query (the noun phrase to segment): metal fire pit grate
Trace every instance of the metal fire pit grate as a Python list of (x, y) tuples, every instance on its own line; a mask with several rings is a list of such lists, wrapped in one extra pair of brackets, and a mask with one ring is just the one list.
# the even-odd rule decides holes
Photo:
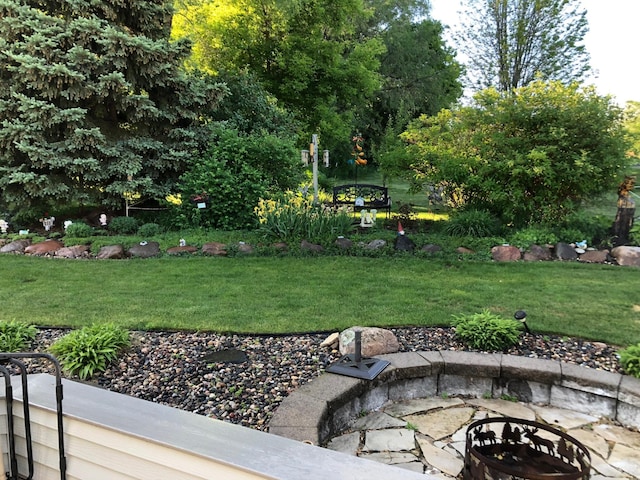
[(508, 479), (517, 480), (525, 479), (532, 480), (589, 480), (591, 461), (589, 450), (577, 440), (565, 433), (541, 423), (517, 418), (506, 417), (479, 420), (469, 425), (466, 432), (465, 458), (463, 476), (464, 480)]

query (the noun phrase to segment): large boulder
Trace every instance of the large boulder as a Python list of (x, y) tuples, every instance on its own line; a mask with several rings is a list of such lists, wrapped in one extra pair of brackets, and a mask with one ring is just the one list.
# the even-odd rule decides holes
[(588, 250), (584, 253), (579, 256), (579, 261), (589, 263), (606, 263), (609, 259), (609, 251), (605, 249), (606, 250)]
[(160, 248), (158, 242), (141, 242), (141, 243), (132, 247), (128, 250), (128, 255), (132, 257), (145, 258), (149, 258), (154, 257), (160, 254)]
[(500, 245), (492, 247), (491, 251), (492, 259), (498, 262), (506, 262), (517, 261), (521, 259), (521, 253), (518, 247), (513, 246), (509, 245)]
[(532, 244), (529, 248), (523, 255), (523, 260), (528, 261), (544, 261), (551, 260), (552, 258), (551, 248), (547, 246), (541, 246), (536, 244)]
[(203, 254), (217, 256), (227, 256), (226, 244), (218, 242), (208, 242), (203, 245), (201, 250)]
[(61, 248), (54, 253), (56, 257), (72, 259), (81, 258), (89, 258), (89, 246), (85, 245), (74, 245), (76, 246), (65, 247)]
[(442, 251), (442, 247), (440, 245), (432, 244), (428, 244), (423, 246), (421, 250), (424, 252), (432, 254), (435, 253)]
[(30, 239), (19, 239), (4, 245), (0, 248), (0, 253), (16, 253), (20, 254), (24, 253), (25, 248), (32, 244)]
[(54, 255), (56, 251), (60, 250), (64, 245), (60, 242), (56, 240), (49, 239), (42, 242), (39, 242), (28, 246), (24, 249), (24, 253), (30, 255), (39, 256)]
[(353, 242), (349, 239), (341, 236), (336, 239), (335, 244), (337, 246), (341, 249), (345, 250), (349, 249), (353, 246)]
[(359, 327), (355, 326), (345, 330), (340, 334), (339, 348), (341, 355), (355, 354), (355, 331), (361, 331), (361, 353), (363, 358), (369, 358), (378, 355), (398, 352), (400, 347), (396, 336), (389, 330), (376, 327)]
[(578, 254), (573, 246), (564, 242), (560, 242), (555, 245), (554, 254), (555, 252), (555, 258), (562, 261), (570, 261), (577, 260)]
[(96, 257), (98, 259), (121, 259), (125, 257), (124, 249), (122, 245), (111, 245), (109, 246), (105, 246), (100, 249)]
[(302, 240), (300, 246), (301, 250), (304, 251), (319, 253), (323, 252), (324, 248), (323, 249), (322, 245), (312, 243), (306, 240)]
[(363, 245), (365, 249), (372, 250), (377, 250), (381, 249), (385, 247), (387, 243), (384, 239), (375, 239), (370, 242), (364, 245)]
[(619, 265), (626, 266), (640, 266), (640, 247), (632, 246), (619, 246), (612, 249), (611, 255), (616, 261)]
[(191, 246), (186, 245), (182, 246), (179, 246), (171, 247), (167, 249), (166, 253), (172, 255), (177, 255), (185, 253), (189, 253), (191, 254), (196, 253), (198, 249), (194, 246)]

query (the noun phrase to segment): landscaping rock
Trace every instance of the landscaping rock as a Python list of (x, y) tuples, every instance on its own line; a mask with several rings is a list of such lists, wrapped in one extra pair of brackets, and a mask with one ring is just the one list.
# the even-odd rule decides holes
[(464, 247), (458, 247), (456, 250), (457, 253), (464, 254), (473, 254), (476, 253), (472, 250), (468, 248)]
[(365, 247), (364, 248), (371, 250), (378, 250), (386, 246), (387, 242), (385, 240), (381, 239), (376, 239), (363, 246)]
[(9, 243), (5, 245), (0, 248), (0, 253), (17, 253), (21, 254), (24, 253), (25, 248), (32, 244), (30, 239), (19, 239), (21, 240), (16, 240)]
[(309, 251), (317, 253), (323, 252), (324, 248), (320, 245), (311, 243), (306, 240), (302, 240), (300, 247), (302, 251)]
[(238, 242), (237, 247), (238, 253), (245, 254), (252, 254), (254, 251), (254, 247), (251, 245), (244, 242)]
[(174, 247), (171, 247), (167, 249), (166, 253), (172, 255), (176, 255), (184, 253), (188, 253), (192, 254), (197, 252), (197, 248), (194, 246), (178, 246)]
[(568, 261), (577, 260), (578, 256), (577, 252), (576, 252), (574, 247), (569, 244), (562, 242), (556, 244), (554, 251), (555, 257), (559, 260), (564, 261)]
[(431, 253), (436, 253), (442, 251), (442, 247), (438, 245), (432, 244), (428, 244), (423, 246), (421, 250), (424, 252)]
[(160, 254), (159, 242), (142, 242), (138, 245), (135, 245), (128, 250), (128, 255), (132, 257), (145, 258), (149, 258), (154, 257)]
[(611, 254), (618, 264), (624, 266), (640, 266), (640, 247), (628, 246), (619, 246), (611, 249)]
[(337, 348), (339, 345), (340, 334), (336, 332), (334, 332), (321, 342), (320, 347), (323, 348)]
[(27, 246), (24, 250), (24, 253), (30, 255), (38, 256), (53, 255), (57, 250), (61, 249), (64, 245), (60, 242), (56, 240), (49, 240), (51, 239)]
[(288, 244), (284, 242), (277, 242), (273, 244), (272, 243), (272, 247), (278, 251), (283, 252), (289, 251), (288, 250)]
[(517, 261), (521, 259), (521, 253), (518, 247), (507, 245), (501, 245), (499, 246), (495, 246), (491, 249), (492, 259), (498, 262), (504, 262)]
[(216, 256), (227, 256), (226, 245), (219, 242), (207, 242), (202, 247), (202, 253), (204, 254)]
[(105, 246), (100, 249), (96, 257), (98, 259), (121, 259), (125, 257), (124, 249), (122, 245), (112, 245), (110, 246)]
[(588, 250), (583, 254), (579, 256), (579, 261), (589, 263), (606, 263), (609, 259), (609, 250)]
[(345, 250), (350, 248), (353, 246), (353, 242), (349, 239), (342, 237), (338, 237), (335, 242), (335, 246), (336, 245), (340, 248)]
[(81, 258), (89, 258), (89, 246), (85, 245), (76, 245), (74, 246), (61, 248), (54, 253), (56, 257), (72, 259)]
[(400, 347), (398, 340), (393, 332), (389, 330), (376, 327), (352, 327), (340, 333), (339, 351), (343, 355), (351, 354), (355, 353), (355, 331), (361, 331), (361, 353), (363, 357), (372, 357), (378, 355), (398, 352)]
[(552, 259), (551, 249), (545, 245), (544, 247), (539, 245), (533, 244), (529, 248), (523, 255), (523, 260), (528, 261), (546, 261)]

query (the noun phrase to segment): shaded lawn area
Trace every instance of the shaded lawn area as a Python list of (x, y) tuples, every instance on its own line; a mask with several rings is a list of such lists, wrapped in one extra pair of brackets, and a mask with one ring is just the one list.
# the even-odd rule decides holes
[(269, 334), (334, 331), (357, 325), (392, 327), (451, 325), (454, 315), (477, 313), (485, 309), (510, 318), (518, 308), (528, 311), (527, 323), (533, 332), (555, 333), (601, 341), (622, 346), (640, 342), (640, 272), (637, 268), (557, 262), (525, 263), (503, 263), (464, 261), (454, 263), (405, 257), (397, 258), (325, 257), (300, 258), (252, 257), (223, 258), (209, 257), (168, 257), (117, 261), (69, 260), (3, 255), (0, 259), (0, 320), (21, 319), (42, 326), (65, 326), (78, 327), (96, 322), (114, 322), (130, 329), (182, 330)]

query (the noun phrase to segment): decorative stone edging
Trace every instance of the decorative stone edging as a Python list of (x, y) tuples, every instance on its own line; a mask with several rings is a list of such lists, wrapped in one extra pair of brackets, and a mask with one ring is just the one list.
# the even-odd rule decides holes
[(499, 398), (504, 395), (514, 397), (519, 401), (570, 409), (583, 413), (605, 417), (618, 422), (624, 427), (636, 429), (640, 428), (640, 379), (629, 376), (556, 361), (501, 354), (448, 351), (429, 351), (425, 352), (407, 352), (376, 356), (392, 363), (377, 377), (371, 381), (327, 373), (304, 385), (285, 398), (270, 421), (270, 433), (296, 440), (319, 445), (341, 432), (362, 412), (380, 409), (386, 402), (450, 395)]

